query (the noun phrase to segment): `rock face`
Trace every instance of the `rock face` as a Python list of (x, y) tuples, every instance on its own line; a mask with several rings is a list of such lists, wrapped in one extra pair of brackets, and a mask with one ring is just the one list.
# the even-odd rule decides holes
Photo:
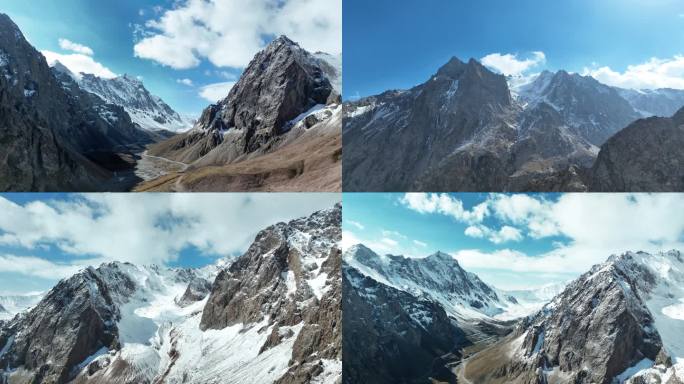
[[(64, 383), (73, 377), (73, 369), (81, 362), (101, 348), (117, 348), (119, 344), (116, 322), (121, 317), (113, 297), (111, 281), (105, 281), (100, 269), (88, 268), (54, 287), (37, 306), (28, 313), (19, 315), (4, 326), (0, 333), (0, 344), (5, 345), (6, 351), (0, 358), (1, 367), (20, 367), (16, 376), (19, 382)], [(134, 283), (123, 274), (113, 274), (119, 284), (115, 287), (123, 294), (134, 289)]]
[(429, 300), (420, 298), (380, 283), (360, 273), (352, 267), (345, 265), (343, 275), (343, 313), (350, 314), (343, 317), (343, 375), (344, 383), (372, 382), (377, 383), (425, 383), (430, 377), (453, 383), (454, 377), (443, 366), (442, 356), (457, 352), (459, 348), (469, 344), (464, 334), (449, 317), (441, 306)]
[(94, 94), (108, 103), (123, 107), (133, 122), (143, 129), (155, 131), (163, 130), (174, 132), (182, 132), (191, 128), (192, 122), (177, 113), (160, 98), (151, 94), (137, 78), (125, 75), (111, 79), (105, 79), (89, 74), (82, 74), (78, 84), (84, 90)]
[[(542, 72), (531, 81), (510, 87), (505, 76), (495, 74), (474, 60), (464, 63), (454, 57), (425, 83), (405, 91), (392, 91), (345, 104), (345, 114), (343, 130), (344, 190), (353, 191), (533, 191), (587, 191), (587, 175), (604, 141), (644, 114), (635, 107), (641, 103), (626, 99), (626, 91), (607, 86), (591, 78), (565, 72)], [(677, 97), (670, 97), (670, 104), (677, 105)]]
[(69, 123), (77, 117), (70, 111), (68, 97), (52, 74), (43, 56), (26, 41), (17, 26), (5, 14), (0, 14), (0, 101), (0, 124), (3, 128), (2, 135), (2, 151), (0, 171), (0, 189), (7, 191), (82, 190), (93, 190), (102, 179), (106, 178), (107, 174), (85, 158), (67, 141), (72, 125)]
[(670, 353), (681, 353), (681, 341), (671, 333), (684, 330), (682, 323), (673, 326), (672, 319), (662, 315), (663, 308), (675, 302), (681, 289), (676, 283), (683, 275), (684, 260), (678, 251), (659, 254), (631, 253), (612, 257), (605, 263), (596, 266), (573, 282), (538, 313), (523, 320), (509, 337), (470, 358), (461, 368), (461, 374), (474, 382), (509, 383), (611, 383), (618, 376), (625, 380), (635, 373), (628, 374), (628, 368), (647, 361), (645, 369), (653, 365), (667, 367), (671, 365)]
[(275, 225), (259, 233), (247, 252), (217, 276), (202, 315), (200, 329), (221, 329), (238, 324), (251, 324), (266, 321), (274, 330), (262, 350), (266, 350), (280, 343), (283, 334), (278, 330), (298, 325), (302, 327), (294, 342), (289, 370), (276, 381), (282, 383), (304, 383), (319, 375), (334, 377), (334, 371), (341, 358), (341, 280), (340, 273), (341, 253), (336, 244), (341, 240), (341, 206), (337, 205), (334, 209), (319, 212), (309, 217)]
[(247, 155), (257, 153), (262, 154), (271, 151), (289, 130), (297, 117), (315, 107), (339, 102), (339, 94), (334, 89), (329, 77), (331, 69), (329, 63), (312, 55), (284, 36), (281, 36), (256, 55), (225, 99), (206, 108), (192, 130), (151, 148), (150, 153), (190, 164), (211, 153), (204, 163), (222, 164), (231, 163)]
[(27, 42), (18, 27), (5, 14), (0, 14), (0, 124), (2, 131), (0, 142), (0, 190), (11, 191), (95, 191), (108, 188), (104, 183), (113, 175), (93, 161), (93, 153), (122, 151), (130, 146), (141, 146), (151, 142), (149, 135), (133, 125), (123, 110), (83, 91), (59, 69), (52, 71), (44, 57)]
[(598, 191), (668, 191), (675, 192), (684, 190), (684, 155), (681, 150), (684, 143), (684, 107), (671, 118), (654, 117), (638, 120), (615, 135), (602, 146), (597, 159), (591, 170), (591, 189)]

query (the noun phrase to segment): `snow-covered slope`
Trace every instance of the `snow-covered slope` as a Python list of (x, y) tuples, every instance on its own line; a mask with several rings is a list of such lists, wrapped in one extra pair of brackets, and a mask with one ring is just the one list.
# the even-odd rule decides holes
[[(341, 372), (340, 285), (339, 266), (341, 258), (337, 245), (339, 241), (341, 209), (340, 205), (307, 217), (272, 226), (259, 233), (251, 247), (243, 256), (198, 269), (174, 269), (114, 262), (96, 268), (90, 267), (59, 283), (33, 308), (8, 322), (0, 322), (0, 378), (19, 383), (31, 382), (89, 384), (104, 383), (187, 383), (191, 384), (270, 383), (339, 383)], [(27, 357), (27, 350), (39, 351)]]
[(390, 255), (379, 255), (359, 243), (346, 251), (344, 259), (346, 264), (380, 283), (408, 293), (416, 297), (427, 298), (439, 303), (451, 315), (461, 320), (470, 321), (481, 319), (496, 319), (507, 320), (513, 317), (522, 317), (532, 312), (539, 307), (541, 300), (528, 300), (521, 304), (515, 296), (488, 286), (477, 275), (463, 270), (455, 259), (449, 254), (438, 252), (423, 258), (412, 258)]
[(173, 132), (184, 132), (192, 127), (193, 122), (189, 119), (180, 115), (169, 106), (159, 97), (151, 94), (144, 86), (142, 81), (128, 75), (124, 75), (113, 79), (105, 79), (89, 74), (82, 74), (78, 82), (82, 89), (95, 94), (107, 102), (123, 107), (130, 116), (132, 121), (147, 130), (165, 130)]

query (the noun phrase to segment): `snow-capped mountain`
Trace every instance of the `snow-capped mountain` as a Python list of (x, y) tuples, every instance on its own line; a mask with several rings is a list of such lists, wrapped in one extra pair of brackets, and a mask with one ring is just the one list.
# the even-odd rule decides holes
[(597, 265), (574, 281), (540, 311), (521, 322), (513, 333), (501, 341), (474, 355), (461, 365), (459, 374), (474, 382), (504, 382), (512, 383), (543, 382), (609, 383), (680, 382), (684, 377), (684, 344), (681, 337), (684, 332), (684, 313), (682, 303), (684, 296), (684, 258), (678, 250), (654, 254), (629, 252), (619, 256), (611, 256), (606, 263)]
[(633, 108), (644, 117), (653, 117), (651, 116), (667, 117), (671, 116), (684, 106), (684, 90), (671, 89), (667, 88), (649, 90), (647, 89), (642, 90), (634, 89), (623, 89), (617, 88), (619, 94), (628, 101)]
[[(546, 71), (526, 78), (512, 78), (494, 73), (473, 59), (465, 63), (454, 57), (427, 81), (408, 90), (391, 91), (346, 103), (343, 131), (344, 190), (381, 191), (411, 190), (430, 191), (586, 191), (589, 187), (589, 171), (606, 141), (645, 114), (669, 112), (681, 108), (679, 92), (662, 90), (642, 93), (640, 97), (626, 97), (629, 92), (605, 85), (591, 77), (560, 71), (554, 73)], [(656, 150), (653, 154), (667, 161), (671, 156), (668, 151)], [(677, 180), (676, 175), (666, 174), (668, 180)], [(654, 108), (656, 104), (663, 105), (663, 109)], [(377, 175), (368, 179), (367, 174)]]
[(151, 130), (165, 130), (173, 132), (184, 132), (191, 128), (193, 124), (191, 120), (180, 115), (169, 106), (159, 97), (151, 94), (144, 86), (142, 81), (129, 75), (125, 75), (110, 79), (101, 78), (91, 74), (80, 74), (78, 81), (79, 86), (86, 91), (95, 94), (108, 103), (123, 107), (130, 117), (132, 121), (144, 129)]
[(12, 318), (17, 314), (26, 310), (34, 306), (41, 300), (45, 293), (28, 293), (30, 294), (16, 295), (8, 295), (0, 296), (0, 320), (6, 320)]
[(455, 378), (445, 366), (451, 361), (460, 359), (461, 349), (475, 343), (486, 343), (510, 332), (510, 319), (526, 316), (544, 304), (532, 305), (532, 300), (521, 304), (514, 296), (504, 294), (481, 281), (475, 274), (463, 270), (452, 256), (441, 252), (422, 258), (411, 258), (389, 255), (380, 256), (361, 244), (348, 248), (343, 257), (344, 300), (342, 312), (356, 314), (344, 317), (345, 382), (394, 382), (401, 379), (410, 382), (425, 382), (428, 378), (450, 382)]
[(345, 252), (344, 262), (364, 274), (385, 285), (408, 293), (417, 297), (426, 297), (441, 304), (448, 314), (460, 319), (473, 319), (487, 317), (494, 317), (505, 312), (506, 308), (516, 303), (508, 297), (500, 297), (495, 290), (483, 282), (474, 274), (464, 271), (452, 256), (442, 252), (438, 252), (423, 258), (410, 258), (402, 256), (386, 255), (380, 256), (368, 248), (362, 245), (355, 245)]
[(0, 378), (13, 383), (201, 383), (339, 383), (341, 372), (341, 284), (339, 270), (341, 256), (339, 250), (341, 209), (340, 205), (288, 223), (279, 223), (260, 232), (246, 253), (239, 258), (198, 269), (171, 269), (122, 263), (110, 263), (88, 268), (56, 285), (36, 306), (8, 321), (0, 321)]

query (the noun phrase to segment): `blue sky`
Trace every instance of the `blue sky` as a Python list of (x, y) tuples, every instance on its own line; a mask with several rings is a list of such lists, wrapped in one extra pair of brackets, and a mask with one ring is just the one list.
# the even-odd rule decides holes
[(0, 266), (0, 295), (11, 293), (24, 293), (49, 289), (61, 278), (69, 276), (85, 266), (92, 265), (97, 266), (106, 261), (126, 261), (138, 264), (156, 264), (171, 267), (200, 267), (214, 262), (219, 258), (241, 255), (253, 240), (257, 232), (277, 222), (308, 215), (317, 210), (331, 207), (340, 200), (340, 194), (259, 194), (155, 194), (143, 195), (121, 194), (0, 194)]
[[(530, 71), (563, 69), (582, 73), (585, 69), (601, 81), (631, 88), (659, 87), (669, 84), (681, 88), (684, 84), (672, 78), (684, 78), (684, 64), (674, 56), (684, 54), (684, 2), (677, 0), (579, 0), (565, 1), (521, 0), (517, 1), (497, 0), (468, 1), (464, 0), (391, 1), (344, 0), (344, 80), (345, 98), (375, 94), (388, 89), (407, 88), (423, 82), (451, 57), (456, 56), (465, 61), (469, 58), (480, 59), (492, 53), (517, 55), (518, 61), (530, 58), (533, 52), (543, 52), (546, 60), (533, 67)], [(653, 57), (676, 62), (676, 69), (656, 81), (645, 76), (645, 71), (657, 72), (663, 65), (629, 71), (628, 66), (646, 63)]]
[(476, 273), (487, 282), (503, 289), (533, 288), (544, 284), (565, 282), (588, 270), (593, 265), (605, 261), (610, 255), (630, 251), (654, 251), (674, 249), (684, 250), (684, 217), (670, 214), (684, 209), (684, 197), (676, 194), (514, 194), (486, 194), (470, 193), (448, 194), (345, 193), (343, 207), (343, 249), (360, 242), (380, 254), (399, 254), (410, 257), (424, 257), (438, 251), (451, 253), (465, 269)]
[(271, 7), (271, 0), (254, 0), (247, 3), (237, 0), (128, 0), (106, 1), (78, 0), (4, 0), (0, 6), (0, 12), (6, 13), (16, 22), (30, 42), (40, 51), (46, 50), (59, 54), (74, 54), (59, 44), (59, 38), (90, 48), (90, 58), (117, 75), (128, 74), (141, 77), (146, 87), (153, 93), (159, 96), (180, 113), (197, 116), (209, 103), (225, 96), (253, 55), (279, 34), (287, 34), (310, 50), (323, 50), (337, 54), (341, 49), (341, 5), (325, 0), (313, 0), (306, 3), (307, 12), (303, 12), (301, 1), (287, 0), (279, 2), (279, 8)]

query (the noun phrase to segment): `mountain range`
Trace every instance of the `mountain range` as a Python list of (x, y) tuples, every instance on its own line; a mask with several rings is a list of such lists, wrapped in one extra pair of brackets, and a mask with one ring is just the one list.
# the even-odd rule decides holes
[[(137, 181), (133, 171), (136, 153), (141, 151), (149, 144), (167, 138), (170, 132), (157, 130), (163, 125), (150, 126), (142, 121), (140, 114), (152, 107), (164, 108), (165, 117), (178, 117), (159, 99), (150, 95), (139, 82), (123, 77), (111, 80), (102, 80), (89, 75), (75, 75), (59, 62), (50, 67), (43, 56), (25, 38), (14, 22), (5, 13), (0, 15), (0, 112), (3, 127), (0, 163), (0, 191), (114, 191), (130, 189)], [(150, 119), (162, 121), (162, 116), (151, 111)], [(143, 102), (146, 98), (154, 103), (148, 105), (131, 103), (135, 100)], [(116, 86), (127, 87), (122, 89), (130, 93), (123, 95)], [(115, 99), (113, 95), (119, 95), (129, 101)], [(178, 128), (177, 121), (167, 126)]]
[(87, 268), (61, 281), (30, 308), (7, 320), (0, 320), (0, 383), (261, 383), (336, 383), (341, 381), (341, 253), (337, 246), (341, 238), (341, 209), (339, 205), (287, 223), (278, 223), (259, 232), (246, 252), (237, 258), (220, 260), (215, 264), (200, 268), (175, 269), (115, 262)]
[(321, 53), (310, 53), (285, 36), (281, 36), (256, 55), (224, 99), (205, 108), (192, 130), (151, 146), (146, 154), (184, 165), (183, 169), (145, 183), (138, 190), (175, 191), (237, 191), (241, 190), (282, 191), (338, 191), (341, 187), (341, 58)]
[(356, 314), (343, 317), (344, 382), (465, 383), (680, 383), (684, 378), (684, 347), (679, 336), (684, 330), (682, 306), (684, 273), (684, 256), (678, 251), (655, 253), (633, 252), (612, 256), (575, 280), (562, 285), (547, 286), (535, 291), (501, 291), (482, 282), (474, 273), (465, 272), (451, 256), (440, 252), (421, 259), (378, 255), (361, 244), (346, 250), (343, 259), (343, 312)]
[[(669, 140), (678, 145), (684, 131), (678, 118), (684, 106), (684, 91), (669, 89), (642, 91), (621, 89), (605, 85), (590, 77), (564, 71), (552, 72), (546, 71), (526, 79), (513, 78), (494, 73), (472, 58), (467, 64), (453, 57), (426, 82), (407, 90), (388, 91), (379, 95), (345, 103), (343, 133), (344, 191), (584, 191), (591, 190), (614, 191), (678, 191), (684, 188), (681, 170), (673, 166), (682, 161), (681, 151), (669, 151), (668, 143), (650, 136), (651, 129), (667, 131)], [(649, 142), (642, 151), (641, 141)], [(625, 130), (630, 134), (617, 136)]]

